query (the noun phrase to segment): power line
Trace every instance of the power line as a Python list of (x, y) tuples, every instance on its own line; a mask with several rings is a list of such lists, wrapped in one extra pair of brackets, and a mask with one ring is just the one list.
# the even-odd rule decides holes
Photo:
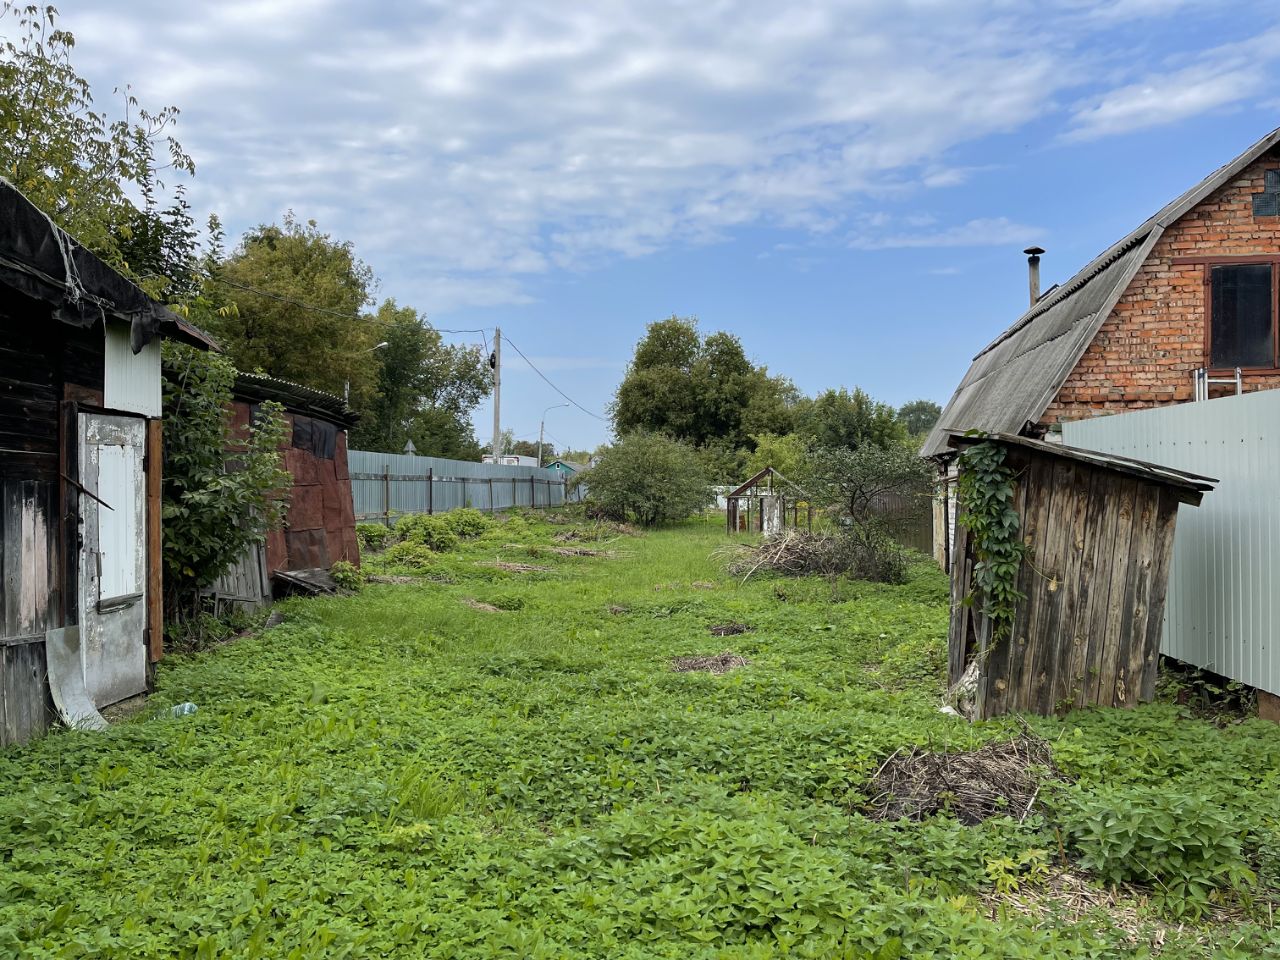
[(598, 420), (604, 421), (605, 418), (587, 409), (570, 397), (550, 380), (523, 352), (508, 336), (505, 343), (515, 350), (543, 381), (567, 401), (582, 412)]
[[(279, 302), (290, 304), (309, 311), (327, 314), (343, 319), (361, 322), (381, 323), (391, 325), (389, 321), (384, 321), (372, 314), (352, 314), (313, 304), (306, 303), (296, 299), (218, 277), (209, 277), (217, 283), (219, 283)], [(459, 334), (466, 333), (478, 333), (484, 336), (487, 329), (457, 329), (439, 328), (424, 319), (424, 326), (439, 333)]]

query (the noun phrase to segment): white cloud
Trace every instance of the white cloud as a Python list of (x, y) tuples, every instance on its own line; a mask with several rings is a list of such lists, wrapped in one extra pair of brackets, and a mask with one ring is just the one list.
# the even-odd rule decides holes
[[(820, 238), (842, 238), (869, 201), (926, 189), (955, 189), (984, 170), (953, 156), (969, 143), (1019, 130), (1074, 101), (1074, 135), (1083, 139), (1191, 114), (1265, 89), (1267, 71), (1230, 52), (1172, 68), (1131, 54), (1147, 18), (1197, 15), (1179, 0), (1046, 0), (1036, 6), (1013, 0), (823, 0), (798, 7), (755, 0), (693, 4), (672, 0), (599, 3), (394, 0), (372, 7), (321, 0), (239, 0), (218, 4), (125, 0), (106, 7), (91, 0), (63, 0), (63, 25), (77, 34), (77, 60), (100, 92), (130, 81), (145, 104), (176, 103), (184, 109), (178, 135), (197, 157), (193, 202), (221, 213), (233, 232), (293, 209), (353, 243), (387, 280), (385, 292), (433, 313), (466, 304), (524, 303), (529, 276), (647, 255), (674, 245), (716, 243), (748, 225), (776, 226)], [(870, 245), (957, 245), (1020, 238), (1027, 229), (996, 217), (949, 228), (871, 233)], [(1098, 77), (1113, 77), (1114, 90), (1097, 89)]]
[(1045, 233), (1041, 228), (1020, 224), (1005, 217), (972, 219), (962, 224), (941, 228), (874, 230), (855, 233), (850, 239), (850, 245), (857, 249), (956, 247), (1015, 245), (1024, 244), (1043, 237)]

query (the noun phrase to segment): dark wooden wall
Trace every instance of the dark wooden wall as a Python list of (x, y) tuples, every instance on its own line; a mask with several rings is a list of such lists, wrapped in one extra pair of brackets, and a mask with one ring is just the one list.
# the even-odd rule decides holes
[(102, 328), (79, 330), (53, 320), (46, 306), (4, 290), (0, 295), (0, 745), (20, 743), (46, 730), (53, 719), (47, 681), (44, 638), (47, 630), (75, 621), (74, 516), (68, 524), (66, 504), (76, 502), (60, 479), (62, 471), (74, 476), (74, 429), (67, 431), (64, 399), (101, 397), (103, 341)]
[(1018, 474), (1014, 499), (1029, 552), (1019, 574), (1018, 589), (1023, 594), (1008, 637), (990, 644), (988, 624), (977, 609), (964, 607), (959, 601), (969, 593), (974, 561), (966, 530), (958, 524), (952, 574), (953, 609), (949, 653), (949, 677), (955, 683), (973, 657), (981, 663), (975, 711), (979, 719), (1020, 711), (1048, 714), (1091, 705), (1128, 707), (1153, 698), (1178, 497), (1162, 485), (1073, 461), (1010, 449), (1007, 461)]

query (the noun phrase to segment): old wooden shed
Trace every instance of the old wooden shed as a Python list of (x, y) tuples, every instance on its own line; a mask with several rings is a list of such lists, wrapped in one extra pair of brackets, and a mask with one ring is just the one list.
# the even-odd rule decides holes
[(1178, 505), (1197, 505), (1216, 480), (1154, 464), (1006, 434), (949, 437), (953, 450), (989, 440), (1005, 448), (1005, 464), (1014, 471), (1014, 503), (1027, 553), (1018, 573), (1017, 588), (1022, 595), (1006, 635), (992, 641), (992, 627), (979, 602), (965, 603), (973, 590), (974, 549), (963, 523), (958, 524), (952, 572), (952, 610), (949, 643), (949, 678), (953, 685), (977, 672), (972, 714), (975, 720), (1021, 711), (1045, 714), (1092, 705), (1128, 707), (1153, 698)]
[(55, 702), (64, 715), (89, 720), (99, 708), (145, 691), (149, 664), (162, 653), (160, 525), (161, 407), (160, 338), (170, 337), (203, 347), (212, 343), (200, 331), (150, 300), (141, 290), (74, 241), (7, 182), (0, 180), (0, 745), (24, 741), (50, 726)]
[(283, 527), (269, 532), (265, 544), (252, 546), (210, 591), (216, 603), (252, 607), (270, 601), (274, 595), (314, 579), (314, 571), (326, 572), (339, 560), (360, 564), (347, 455), (347, 431), (358, 419), (341, 398), (313, 388), (266, 375), (240, 373), (234, 385), (233, 421), (238, 428), (249, 423), (259, 405), (269, 400), (283, 405), (288, 428), (283, 451), (283, 465), (293, 479)]

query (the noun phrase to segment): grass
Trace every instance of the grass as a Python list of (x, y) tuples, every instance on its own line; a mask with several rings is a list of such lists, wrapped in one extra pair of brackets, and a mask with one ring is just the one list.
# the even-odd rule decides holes
[[(559, 526), (517, 518), (417, 567), (367, 566), (419, 582), (371, 585), (355, 596), (286, 603), (286, 622), (255, 637), (163, 662), (150, 709), (102, 734), (62, 732), (0, 756), (0, 954), (27, 957), (629, 957), (633, 958), (940, 957), (1264, 956), (1280, 944), (1268, 921), (1280, 857), (1280, 728), (1254, 720), (1224, 727), (1191, 718), (1170, 704), (1033, 722), (1076, 783), (1065, 790), (1063, 824), (1124, 820), (1105, 805), (1192, 793), (1201, 799), (1168, 832), (1208, 822), (1205, 805), (1231, 822), (1209, 851), (1249, 873), (1219, 877), (1198, 923), (1168, 924), (1170, 876), (1137, 877), (1124, 902), (1136, 920), (1119, 927), (1112, 909), (1062, 916), (1051, 898), (1039, 908), (1009, 908), (1009, 891), (1035, 892), (1048, 871), (1077, 870), (1073, 843), (1101, 858), (1115, 847), (1072, 833), (1049, 815), (963, 826), (944, 816), (921, 823), (879, 823), (860, 814), (870, 776), (900, 746), (959, 751), (1015, 735), (1014, 720), (971, 726), (939, 712), (947, 616), (945, 581), (924, 563), (902, 587), (810, 579), (733, 582), (710, 557), (725, 538), (714, 522), (585, 544), (613, 556), (572, 558), (547, 551)], [(671, 671), (671, 658), (730, 651), (750, 662), (721, 676)], [(191, 699), (200, 709), (193, 717), (161, 717), (164, 706)], [(752, 628), (736, 636), (714, 637), (708, 628), (733, 621)], [(546, 568), (518, 573), (487, 564), (497, 561)]]

